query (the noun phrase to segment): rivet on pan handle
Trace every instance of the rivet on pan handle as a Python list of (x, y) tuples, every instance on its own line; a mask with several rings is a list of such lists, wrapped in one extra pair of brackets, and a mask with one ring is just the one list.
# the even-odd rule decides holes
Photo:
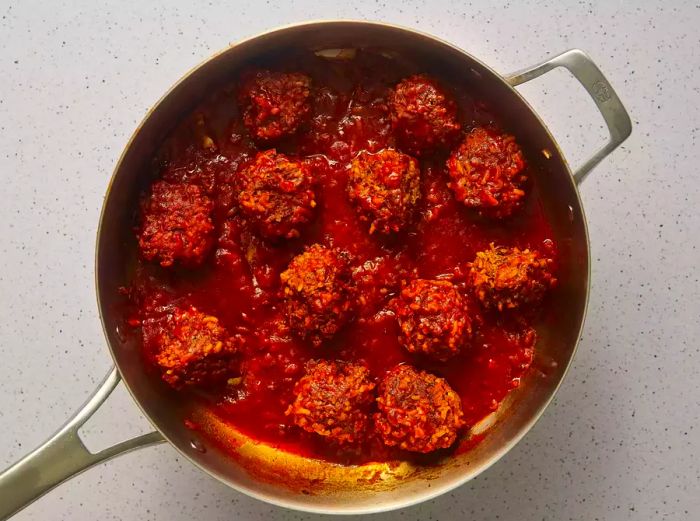
[(79, 437), (78, 431), (92, 415), (96, 412), (109, 396), (121, 379), (116, 367), (112, 369), (93, 394), (71, 419), (50, 438), (40, 446), (16, 463), (0, 473), (0, 520), (7, 519), (64, 481), (99, 463), (126, 452), (164, 441), (159, 432), (152, 432), (117, 444), (95, 453), (90, 452)]
[(609, 141), (579, 168), (574, 172), (574, 179), (577, 184), (581, 183), (592, 169), (603, 159), (619, 146), (631, 133), (631, 121), (628, 113), (614, 90), (597, 66), (586, 53), (578, 49), (572, 49), (532, 67), (506, 76), (506, 81), (514, 87), (536, 78), (558, 67), (566, 67), (584, 87), (596, 104), (608, 127), (610, 134)]

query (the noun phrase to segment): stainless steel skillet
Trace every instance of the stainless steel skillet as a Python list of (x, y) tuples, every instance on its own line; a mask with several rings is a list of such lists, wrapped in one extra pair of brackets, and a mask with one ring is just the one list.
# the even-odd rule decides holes
[[(421, 502), (453, 489), (482, 472), (512, 448), (536, 422), (560, 385), (575, 351), (584, 319), (589, 292), (590, 258), (585, 217), (577, 188), (591, 170), (631, 134), (630, 118), (607, 80), (587, 55), (579, 50), (571, 50), (514, 74), (502, 76), (467, 53), (429, 35), (387, 24), (350, 21), (309, 22), (274, 30), (233, 45), (189, 72), (155, 105), (132, 136), (117, 165), (107, 191), (98, 230), (95, 268), (98, 303), (105, 334), (115, 365), (95, 393), (69, 422), (44, 444), (0, 474), (0, 519), (5, 519), (62, 482), (100, 462), (134, 449), (166, 440), (195, 465), (235, 489), (267, 502), (303, 511), (339, 514), (381, 512)], [(296, 48), (313, 50), (361, 48), (365, 46), (407, 56), (433, 70), (438, 69), (458, 85), (466, 85), (498, 110), (525, 146), (542, 175), (537, 180), (561, 253), (560, 286), (553, 296), (552, 312), (538, 328), (540, 339), (535, 357), (552, 368), (545, 378), (532, 372), (493, 415), (476, 427), (484, 432), (484, 440), (469, 452), (455, 456), (437, 467), (423, 468), (407, 464), (373, 464), (357, 467), (345, 467), (289, 454), (251, 440), (205, 413), (176, 402), (145, 374), (137, 343), (119, 334), (118, 288), (125, 283), (128, 275), (130, 217), (142, 183), (141, 175), (166, 133), (211, 90), (230, 80), (243, 65), (282, 49)], [(611, 132), (607, 144), (573, 173), (545, 125), (514, 87), (559, 67), (566, 67), (591, 95)], [(156, 430), (93, 454), (81, 442), (78, 431), (121, 380)], [(183, 425), (185, 415), (196, 415), (209, 436), (201, 437)], [(211, 437), (236, 448), (234, 457), (223, 453), (207, 441)]]

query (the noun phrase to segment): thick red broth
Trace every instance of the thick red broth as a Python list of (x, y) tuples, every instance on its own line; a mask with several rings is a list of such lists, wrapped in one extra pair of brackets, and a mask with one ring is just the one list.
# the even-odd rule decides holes
[[(166, 268), (140, 260), (126, 293), (131, 301), (124, 314), (137, 332), (140, 321), (157, 307), (189, 305), (217, 318), (230, 333), (246, 338), (240, 353), (240, 379), (215, 389), (174, 391), (184, 400), (198, 400), (214, 410), (222, 419), (251, 437), (295, 453), (345, 463), (402, 459), (428, 460), (382, 444), (371, 431), (361, 442), (343, 447), (297, 428), (284, 413), (294, 399), (293, 384), (303, 376), (306, 361), (316, 359), (356, 361), (367, 367), (376, 381), (397, 364), (409, 363), (446, 379), (461, 398), (466, 423), (461, 442), (468, 443), (469, 427), (492, 412), (529, 369), (533, 356), (531, 327), (540, 311), (502, 313), (485, 311), (471, 298), (466, 284), (470, 261), (491, 244), (529, 248), (551, 248), (552, 233), (544, 214), (533, 173), (529, 171), (525, 207), (513, 217), (502, 221), (485, 219), (456, 201), (447, 184), (446, 151), (421, 157), (421, 197), (414, 224), (393, 235), (369, 234), (367, 222), (361, 222), (346, 193), (349, 160), (361, 150), (376, 151), (396, 145), (387, 111), (387, 97), (392, 86), (403, 77), (421, 71), (408, 64), (365, 51), (351, 60), (330, 60), (313, 56), (301, 56), (267, 67), (306, 72), (313, 80), (311, 118), (294, 136), (275, 143), (274, 149), (307, 160), (312, 169), (317, 197), (315, 216), (296, 239), (263, 240), (236, 210), (232, 181), (237, 169), (265, 147), (254, 145), (242, 123), (236, 100), (236, 82), (214, 93), (178, 126), (164, 142), (154, 162), (153, 178), (195, 183), (213, 198), (217, 243), (204, 264), (196, 269)], [(349, 252), (360, 300), (353, 320), (329, 341), (317, 348), (291, 335), (278, 336), (276, 324), (286, 321), (280, 305), (280, 276), (294, 256), (318, 242)], [(399, 328), (388, 304), (406, 282), (417, 277), (450, 279), (478, 312), (475, 337), (460, 354), (445, 363), (408, 353), (398, 342)], [(444, 81), (457, 101), (459, 118), (465, 132), (476, 125), (495, 125), (507, 131), (509, 122), (496, 120), (489, 107), (458, 86)], [(143, 344), (146, 363), (151, 363), (153, 346), (147, 336)]]

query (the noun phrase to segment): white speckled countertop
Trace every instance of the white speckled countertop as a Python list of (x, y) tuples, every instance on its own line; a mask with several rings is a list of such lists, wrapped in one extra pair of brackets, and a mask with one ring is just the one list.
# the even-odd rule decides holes
[[(590, 308), (580, 348), (567, 379), (544, 417), (516, 448), (483, 475), (452, 493), (419, 506), (379, 517), (388, 520), (537, 520), (700, 519), (700, 285), (697, 265), (700, 258), (700, 184), (697, 177), (700, 160), (700, 5), (671, 8), (672, 2), (639, 0), (625, 12), (622, 2), (535, 2), (528, 6), (481, 1), (371, 2), (236, 2), (90, 2), (0, 2), (0, 239), (0, 467), (10, 463), (45, 439), (82, 403), (111, 365), (98, 319), (93, 286), (93, 249), (98, 214), (111, 171), (127, 139), (148, 108), (186, 70), (230, 42), (282, 24), (316, 18), (369, 18), (417, 28), (451, 41), (506, 73), (574, 46), (589, 52), (613, 84), (633, 118), (633, 136), (590, 175), (581, 190), (589, 221), (593, 260)], [(182, 461), (173, 448), (163, 445), (124, 456), (91, 470), (60, 487), (15, 517), (19, 520), (268, 520), (319, 519), (265, 505), (231, 490)], [(606, 137), (602, 121), (584, 91), (564, 73), (556, 72), (522, 89), (550, 126), (574, 166)], [(84, 434), (88, 446), (98, 448), (149, 429), (126, 392), (120, 387)]]

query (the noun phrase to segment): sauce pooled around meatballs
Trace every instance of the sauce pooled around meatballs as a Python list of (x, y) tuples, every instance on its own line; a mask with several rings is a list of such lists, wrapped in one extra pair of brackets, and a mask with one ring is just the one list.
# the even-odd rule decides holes
[(231, 83), (215, 90), (166, 138), (153, 162), (152, 176), (135, 208), (134, 269), (124, 293), (124, 321), (141, 344), (148, 369), (180, 400), (202, 407), (253, 439), (303, 455), (344, 464), (405, 460), (425, 462), (473, 445), (472, 427), (493, 411), (527, 373), (537, 349), (537, 321), (548, 305), (547, 296), (556, 286), (557, 249), (538, 193), (537, 174), (526, 152), (486, 103), (470, 92), (409, 63), (369, 51), (358, 51), (353, 59), (330, 59), (297, 52), (232, 73)]

